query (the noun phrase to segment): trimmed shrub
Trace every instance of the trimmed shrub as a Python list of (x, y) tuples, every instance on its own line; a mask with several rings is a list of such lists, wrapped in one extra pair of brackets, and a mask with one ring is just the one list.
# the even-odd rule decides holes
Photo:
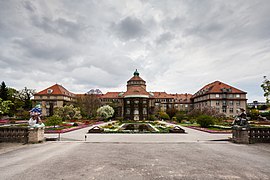
[(157, 120), (156, 116), (154, 115), (150, 115), (149, 118), (149, 120), (153, 121)]
[(54, 116), (49, 117), (46, 122), (46, 124), (45, 122), (46, 126), (54, 126), (54, 129), (56, 125), (60, 125), (62, 122), (62, 118), (57, 115), (52, 115)]
[(175, 116), (178, 122), (181, 123), (182, 120), (186, 120), (187, 118), (187, 116), (185, 112), (179, 111), (181, 112), (176, 113), (176, 115)]
[(164, 120), (170, 120), (170, 119), (169, 115), (165, 112), (160, 112), (160, 118)]
[(197, 118), (197, 123), (202, 127), (206, 128), (210, 126), (215, 124), (215, 119), (211, 116), (206, 115), (202, 115)]

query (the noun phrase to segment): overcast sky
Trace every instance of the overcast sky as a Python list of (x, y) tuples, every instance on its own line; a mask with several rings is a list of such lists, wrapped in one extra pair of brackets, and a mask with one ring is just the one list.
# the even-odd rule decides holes
[(8, 0), (0, 0), (0, 63), (1, 81), (5, 81), (7, 86), (21, 89), (26, 86), (39, 91), (56, 83), (61, 84), (73, 93), (83, 93), (93, 88), (99, 88), (104, 94), (108, 91), (126, 91), (126, 81), (130, 79), (137, 67), (141, 77), (147, 82), (147, 91), (165, 91), (169, 93), (194, 93), (208, 83), (218, 80), (248, 92), (248, 103), (254, 100), (265, 101), (260, 85), (265, 75), (270, 78), (270, 1), (260, 0), (203, 1), (199, 0), (141, 1), (111, 0), (87, 0), (83, 1), (65, 0), (61, 1), (51, 0), (42, 1)]

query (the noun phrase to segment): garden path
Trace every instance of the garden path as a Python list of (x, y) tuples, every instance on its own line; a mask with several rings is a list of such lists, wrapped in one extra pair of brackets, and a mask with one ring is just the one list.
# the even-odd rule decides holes
[[(91, 126), (74, 131), (62, 134), (60, 136), (61, 141), (85, 141), (85, 140), (89, 142), (123, 142), (127, 143), (134, 142), (165, 142), (163, 143), (172, 142), (193, 142), (214, 141), (220, 141), (228, 139), (232, 135), (230, 134), (212, 134), (180, 126), (182, 128), (187, 132), (184, 134), (87, 134), (88, 130), (94, 126)], [(58, 134), (45, 134), (45, 137), (58, 137)], [(103, 124), (101, 125), (104, 125), (112, 122), (108, 122)], [(87, 136), (86, 140), (85, 136)]]

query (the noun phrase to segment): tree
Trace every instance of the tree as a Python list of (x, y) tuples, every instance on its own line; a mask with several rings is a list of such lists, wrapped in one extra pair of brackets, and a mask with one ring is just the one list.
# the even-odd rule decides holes
[(269, 100), (270, 96), (270, 80), (266, 78), (268, 77), (264, 76), (264, 80), (262, 84), (261, 85), (262, 88), (264, 92), (264, 97), (266, 98), (266, 102), (269, 103), (270, 99)]
[(24, 103), (23, 108), (26, 110), (30, 110), (32, 108), (32, 104), (31, 99), (35, 93), (35, 90), (33, 89), (28, 89), (26, 86), (25, 88), (21, 90), (16, 93), (16, 97), (22, 101)]
[(99, 99), (96, 94), (84, 94), (86, 95), (78, 96), (77, 99), (77, 106), (80, 107), (82, 115), (85, 116), (92, 117), (96, 116), (97, 109), (100, 107), (101, 103)]
[(169, 116), (171, 120), (172, 118), (172, 117), (176, 116), (174, 115), (179, 111), (177, 109), (173, 108), (168, 108), (166, 111), (166, 112)]
[(108, 105), (107, 105), (100, 107), (97, 111), (97, 113), (100, 117), (104, 119), (109, 119), (107, 118), (113, 117), (114, 113), (114, 109), (110, 106)]
[(4, 81), (1, 83), (0, 90), (0, 98), (4, 101), (8, 100), (8, 87), (7, 89), (6, 85)]
[(188, 116), (192, 118), (195, 118), (201, 115), (206, 115), (211, 116), (218, 119), (224, 119), (226, 116), (222, 113), (218, 112), (215, 108), (211, 107), (205, 107), (201, 109), (194, 109), (186, 114), (188, 115)]
[(55, 108), (54, 115), (58, 115), (60, 117), (64, 120), (77, 119), (81, 119), (82, 117), (81, 118), (81, 113), (79, 108), (75, 107), (72, 105), (66, 105), (63, 107), (59, 107)]
[(4, 101), (0, 98), (0, 115), (7, 114), (9, 112), (11, 104), (12, 105), (13, 104), (10, 100)]
[(54, 126), (54, 129), (56, 125), (60, 125), (62, 122), (62, 118), (57, 115), (52, 115), (54, 116), (49, 117), (46, 122), (45, 124), (48, 126)]
[(180, 121), (187, 119), (187, 115), (186, 112), (182, 111), (178, 111), (180, 112), (177, 112), (175, 116), (178, 122), (182, 122)]

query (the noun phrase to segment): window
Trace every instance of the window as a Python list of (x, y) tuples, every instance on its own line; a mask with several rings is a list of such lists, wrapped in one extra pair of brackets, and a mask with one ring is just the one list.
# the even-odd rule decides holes
[(219, 94), (216, 94), (216, 98), (219, 98), (220, 97)]
[(138, 115), (139, 114), (139, 110), (136, 108), (135, 107), (134, 114), (134, 115)]
[(236, 94), (235, 96), (236, 98), (240, 98), (240, 94)]
[(148, 102), (145, 100), (144, 99), (143, 104), (146, 104)]
[(145, 108), (143, 108), (143, 114), (146, 115), (147, 113), (147, 109)]
[(185, 107), (187, 108), (188, 106), (186, 103)]
[(134, 101), (135, 104), (139, 104), (139, 101), (137, 100)]
[(226, 108), (222, 108), (222, 112), (225, 113), (227, 112)]
[(54, 91), (52, 89), (48, 89), (47, 92), (49, 94), (50, 94)]
[(240, 106), (240, 101), (236, 101), (236, 105), (239, 106)]
[(220, 105), (219, 101), (216, 101), (216, 106), (219, 106)]
[(225, 106), (227, 105), (226, 101), (222, 101), (222, 105)]
[(130, 104), (130, 101), (128, 100), (125, 102), (128, 104)]
[(128, 108), (126, 108), (126, 114), (130, 114), (130, 109)]
[(155, 106), (159, 106), (159, 103), (155, 103)]
[(229, 101), (229, 105), (232, 106), (233, 106), (234, 102), (233, 104), (233, 101)]
[(230, 108), (230, 113), (233, 113), (233, 108)]

